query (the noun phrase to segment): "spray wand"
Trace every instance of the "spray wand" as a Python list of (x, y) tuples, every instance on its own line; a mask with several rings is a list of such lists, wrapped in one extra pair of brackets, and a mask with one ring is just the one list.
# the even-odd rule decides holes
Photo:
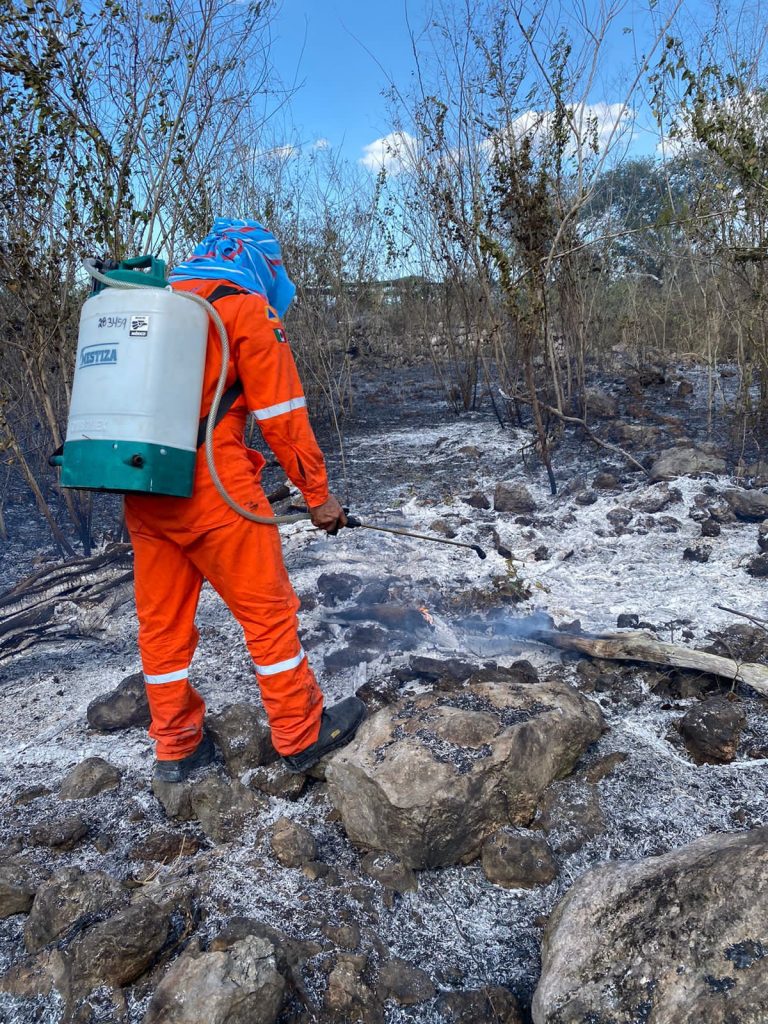
[(346, 528), (362, 528), (395, 535), (409, 537), (435, 543), (448, 545), (471, 549), (483, 560), (487, 557), (486, 552), (479, 545), (462, 542), (445, 538), (439, 538), (398, 528), (378, 526), (363, 522), (354, 516), (347, 515)]

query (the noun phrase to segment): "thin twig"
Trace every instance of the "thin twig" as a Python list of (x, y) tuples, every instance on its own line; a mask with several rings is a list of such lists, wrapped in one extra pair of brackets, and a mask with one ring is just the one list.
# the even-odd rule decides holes
[(744, 618), (756, 624), (766, 632), (768, 632), (768, 620), (757, 617), (747, 613), (718, 604), (716, 604), (715, 608)]

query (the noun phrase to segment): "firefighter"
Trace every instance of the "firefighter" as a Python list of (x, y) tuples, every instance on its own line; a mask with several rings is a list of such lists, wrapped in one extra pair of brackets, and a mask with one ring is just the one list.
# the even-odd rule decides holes
[[(254, 523), (241, 517), (225, 503), (210, 477), (203, 447), (198, 448), (194, 492), (189, 499), (145, 494), (126, 496), (126, 520), (135, 552), (135, 590), (139, 629), (138, 639), (151, 715), (150, 735), (156, 742), (155, 778), (176, 783), (214, 759), (214, 745), (202, 727), (206, 704), (187, 676), (198, 638), (194, 620), (203, 579), (209, 580), (240, 624), (253, 662), (275, 749), (292, 771), (302, 771), (352, 738), (365, 713), (363, 702), (352, 696), (325, 710), (322, 694), (297, 635), (298, 602), (284, 566), (278, 527)], [(329, 490), (323, 457), (310, 425), (304, 393), (281, 320), (296, 291), (282, 264), (280, 248), (274, 236), (256, 222), (217, 218), (209, 235), (169, 276), (173, 289), (193, 291), (214, 304), (227, 329), (231, 349), (224, 406), (232, 404), (213, 430), (215, 464), (226, 491), (239, 503), (259, 515), (273, 515), (259, 482), (265, 459), (244, 444), (244, 427), (249, 411), (289, 479), (303, 495), (315, 527), (333, 534), (346, 523), (344, 511)], [(221, 341), (212, 323), (209, 329), (200, 417), (207, 416), (221, 365)]]

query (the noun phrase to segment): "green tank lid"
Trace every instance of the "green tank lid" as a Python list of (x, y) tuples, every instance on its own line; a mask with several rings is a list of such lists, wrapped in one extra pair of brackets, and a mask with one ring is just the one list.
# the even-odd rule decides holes
[[(156, 287), (163, 288), (167, 287), (166, 270), (166, 262), (151, 255), (122, 260), (119, 264), (103, 271), (106, 277), (118, 281), (123, 281), (146, 287)], [(97, 294), (107, 286), (95, 280), (92, 294)]]

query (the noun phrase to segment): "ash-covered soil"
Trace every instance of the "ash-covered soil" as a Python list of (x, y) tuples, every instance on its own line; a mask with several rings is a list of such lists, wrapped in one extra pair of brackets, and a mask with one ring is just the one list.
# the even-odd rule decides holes
[[(303, 970), (307, 1016), (294, 998), (282, 1020), (322, 1020), (328, 974), (339, 952), (365, 954), (371, 983), (388, 953), (425, 969), (439, 991), (507, 986), (528, 1010), (539, 972), (539, 941), (550, 909), (581, 873), (604, 860), (656, 855), (714, 831), (740, 830), (768, 823), (768, 719), (765, 699), (739, 686), (731, 695), (748, 719), (733, 763), (695, 765), (674, 725), (718, 682), (691, 674), (578, 660), (531, 642), (512, 620), (540, 612), (588, 631), (615, 630), (619, 615), (635, 615), (662, 639), (702, 648), (739, 619), (718, 604), (767, 619), (766, 581), (745, 571), (757, 548), (757, 524), (723, 517), (719, 535), (703, 540), (699, 512), (735, 483), (730, 473), (672, 480), (673, 500), (659, 513), (637, 511), (636, 502), (665, 491), (617, 456), (568, 437), (553, 455), (561, 491), (552, 497), (544, 470), (530, 454), (530, 433), (501, 427), (490, 411), (459, 415), (447, 412), (440, 388), (418, 373), (409, 378), (360, 382), (357, 420), (347, 426), (343, 465), (338, 452), (328, 455), (334, 483), (362, 520), (483, 545), (489, 556), (483, 561), (468, 550), (357, 529), (327, 539), (302, 524), (283, 529), (285, 560), (304, 609), (301, 616), (304, 645), (330, 702), (360, 690), (379, 704), (432, 685), (408, 669), (416, 655), (506, 666), (525, 658), (543, 678), (564, 677), (601, 706), (609, 727), (568, 780), (556, 784), (547, 836), (560, 868), (555, 882), (530, 890), (508, 890), (487, 882), (479, 863), (418, 873), (418, 892), (393, 893), (366, 874), (319, 782), (313, 780), (295, 802), (273, 796), (236, 842), (213, 845), (194, 823), (169, 825), (149, 786), (153, 757), (149, 740), (140, 729), (102, 736), (86, 728), (88, 702), (139, 669), (135, 614), (129, 603), (113, 616), (99, 642), (81, 640), (31, 650), (0, 669), (0, 843), (3, 857), (20, 852), (50, 870), (70, 865), (102, 870), (154, 892), (184, 879), (195, 888), (196, 934), (205, 942), (235, 915), (254, 917), (292, 937), (321, 944)], [(259, 696), (238, 627), (211, 588), (204, 588), (199, 611), (200, 642), (191, 673), (212, 711)], [(640, 461), (684, 438), (704, 441), (706, 379), (686, 369), (695, 389), (684, 410), (677, 399), (677, 375), (649, 387), (645, 403), (657, 416), (654, 442), (631, 449)], [(280, 867), (269, 847), (270, 826), (283, 815), (309, 828), (336, 884), (310, 880), (300, 869)], [(97, 754), (123, 771), (120, 787), (77, 803), (60, 800), (57, 787), (71, 767)], [(168, 828), (186, 831), (201, 849), (148, 872), (146, 861), (133, 853), (150, 834)], [(68, 852), (33, 845), (33, 828), (77, 811), (89, 833)], [(0, 1019), (11, 1024), (62, 1020), (55, 997), (35, 1005), (0, 995)], [(31, 569), (36, 532), (25, 525), (2, 555), (7, 584)], [(23, 959), (23, 914), (0, 921), (0, 972)], [(499, 480), (524, 484), (537, 507), (521, 514), (493, 510), (494, 491)], [(409, 1008), (387, 1000), (385, 1021), (433, 1024), (444, 1021), (436, 997)], [(128, 991), (127, 1021), (141, 1022), (152, 991), (141, 980)], [(620, 378), (606, 387), (619, 401), (622, 421), (639, 422), (626, 412), (632, 397)], [(345, 573), (357, 578), (346, 598), (325, 577)], [(707, 562), (685, 560), (684, 550), (704, 542), (711, 548)], [(340, 947), (334, 926), (355, 925), (351, 948)], [(588, 771), (618, 753), (607, 774)], [(121, 1020), (108, 1006), (95, 1021)], [(764, 662), (768, 645), (758, 645), (750, 656)], [(610, 486), (591, 486), (599, 473)], [(732, 470), (736, 454), (723, 450)]]

